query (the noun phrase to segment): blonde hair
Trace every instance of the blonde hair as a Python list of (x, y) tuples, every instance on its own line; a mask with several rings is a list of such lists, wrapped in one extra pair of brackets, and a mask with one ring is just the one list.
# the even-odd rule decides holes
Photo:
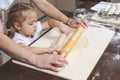
[(8, 19), (6, 23), (6, 30), (7, 30), (6, 34), (10, 37), (12, 38), (14, 36), (14, 32), (17, 31), (18, 32), (14, 27), (14, 23), (16, 22), (21, 24), (24, 20), (25, 22), (26, 16), (23, 15), (23, 12), (31, 10), (31, 11), (35, 11), (35, 8), (31, 5), (27, 3), (17, 3), (11, 7), (8, 14), (8, 18), (7, 16)]

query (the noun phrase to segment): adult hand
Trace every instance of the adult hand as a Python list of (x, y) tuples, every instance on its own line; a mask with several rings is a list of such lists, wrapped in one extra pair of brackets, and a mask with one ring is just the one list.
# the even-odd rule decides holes
[(40, 55), (34, 55), (30, 60), (31, 62), (29, 63), (31, 63), (35, 66), (39, 68), (41, 68), (51, 70), (57, 72), (59, 71), (58, 67), (54, 66), (57, 65), (62, 65), (59, 67), (64, 67), (66, 63), (67, 64), (68, 64), (67, 60), (63, 57), (57, 54), (44, 54)]
[(84, 19), (77, 18), (75, 19), (71, 19), (69, 18), (66, 23), (67, 25), (73, 28), (82, 27), (87, 28), (88, 24), (88, 21)]

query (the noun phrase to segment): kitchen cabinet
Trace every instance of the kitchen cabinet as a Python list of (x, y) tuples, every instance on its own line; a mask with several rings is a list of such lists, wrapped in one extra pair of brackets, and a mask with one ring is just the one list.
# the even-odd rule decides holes
[(78, 6), (79, 0), (55, 0), (56, 6), (58, 9), (65, 11), (69, 11), (70, 12), (76, 9), (77, 4)]
[[(62, 11), (66, 11), (71, 12), (75, 9), (77, 5), (79, 0), (47, 0), (52, 4), (58, 9)], [(39, 10), (37, 8), (38, 16), (41, 17), (44, 15), (46, 14), (44, 14)]]
[[(43, 12), (42, 12), (36, 7), (38, 15), (39, 18), (45, 15)], [(55, 6), (55, 0), (48, 0), (49, 2)], [(32, 5), (36, 6), (33, 4), (32, 4)]]

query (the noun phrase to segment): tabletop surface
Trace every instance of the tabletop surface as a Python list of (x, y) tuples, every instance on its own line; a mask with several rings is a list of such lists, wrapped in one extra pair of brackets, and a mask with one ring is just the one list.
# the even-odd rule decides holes
[[(104, 52), (102, 56), (93, 70), (88, 78), (88, 80), (119, 80), (120, 78), (119, 73), (120, 75), (120, 26), (112, 25), (111, 26), (107, 26), (107, 28), (108, 28), (115, 31), (116, 32), (111, 41)], [(12, 62), (10, 59), (9, 61), (2, 66), (0, 68), (0, 80), (66, 80), (59, 77), (53, 76), (49, 74), (38, 71), (24, 67), (13, 63)], [(86, 6), (84, 4), (79, 6), (78, 7), (78, 8), (81, 7), (89, 9), (89, 7), (93, 6), (95, 3), (86, 2), (85, 4), (89, 4), (88, 3), (90, 4)]]

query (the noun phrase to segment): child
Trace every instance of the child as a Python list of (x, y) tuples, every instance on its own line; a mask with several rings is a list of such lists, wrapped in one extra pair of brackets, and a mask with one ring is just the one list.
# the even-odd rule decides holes
[[(18, 44), (24, 47), (28, 46), (31, 42), (38, 38), (40, 35), (41, 30), (49, 28), (49, 26), (52, 27), (59, 27), (60, 31), (66, 34), (66, 35), (70, 32), (70, 28), (61, 22), (60, 22), (56, 20), (49, 20), (41, 24), (41, 22), (36, 20), (39, 18), (37, 18), (37, 14), (33, 6), (30, 5), (26, 3), (18, 3), (13, 6), (11, 8), (8, 14), (8, 20), (6, 24), (7, 29), (8, 31), (8, 35), (9, 37), (13, 37), (13, 40)], [(47, 48), (41, 48), (35, 47), (37, 48), (32, 47), (28, 47), (28, 49), (29, 49), (37, 54), (48, 53), (50, 53), (54, 51), (55, 49), (56, 51), (60, 50), (60, 48), (55, 46)]]

